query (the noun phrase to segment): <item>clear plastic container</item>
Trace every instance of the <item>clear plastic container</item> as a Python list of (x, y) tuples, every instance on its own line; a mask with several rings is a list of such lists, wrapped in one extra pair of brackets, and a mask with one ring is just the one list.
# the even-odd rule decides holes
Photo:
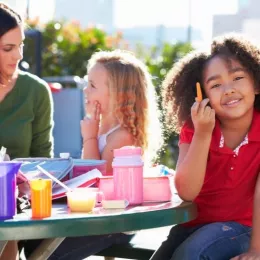
[(98, 195), (101, 194), (98, 190), (98, 188), (78, 188), (74, 190), (66, 193), (68, 206), (71, 212), (91, 212), (95, 206), (98, 198)]

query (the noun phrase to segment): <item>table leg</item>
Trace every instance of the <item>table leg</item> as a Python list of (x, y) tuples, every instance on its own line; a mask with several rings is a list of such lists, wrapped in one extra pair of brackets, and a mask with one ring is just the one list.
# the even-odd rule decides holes
[(8, 241), (0, 241), (0, 258), (1, 256)]
[(57, 248), (62, 242), (65, 238), (56, 238), (52, 239), (46, 239), (36, 248), (32, 254), (28, 259), (29, 260), (46, 260)]

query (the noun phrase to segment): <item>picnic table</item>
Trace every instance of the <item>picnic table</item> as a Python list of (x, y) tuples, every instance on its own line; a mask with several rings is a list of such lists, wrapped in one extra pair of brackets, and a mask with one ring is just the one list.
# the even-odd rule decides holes
[(141, 205), (128, 207), (125, 209), (104, 209), (100, 207), (95, 208), (92, 213), (70, 213), (65, 203), (53, 203), (52, 216), (48, 218), (37, 220), (31, 219), (31, 210), (26, 210), (24, 213), (16, 215), (12, 220), (0, 221), (0, 255), (7, 241), (12, 240), (45, 239), (41, 245), (37, 248), (29, 259), (32, 260), (40, 260), (47, 259), (52, 253), (66, 237), (70, 237), (94, 235), (98, 235), (147, 229), (172, 225), (187, 222), (197, 217), (197, 209), (195, 204), (191, 202), (183, 202), (176, 194), (171, 202), (160, 202), (154, 203), (146, 202)]

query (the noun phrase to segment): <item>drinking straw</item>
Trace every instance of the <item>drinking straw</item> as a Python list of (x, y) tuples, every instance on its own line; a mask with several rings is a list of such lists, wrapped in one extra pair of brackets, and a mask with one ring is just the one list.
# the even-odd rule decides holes
[(41, 167), (42, 166), (37, 165), (37, 168), (43, 173), (51, 179), (57, 183), (69, 192), (73, 191), (67, 186), (60, 181), (47, 171)]

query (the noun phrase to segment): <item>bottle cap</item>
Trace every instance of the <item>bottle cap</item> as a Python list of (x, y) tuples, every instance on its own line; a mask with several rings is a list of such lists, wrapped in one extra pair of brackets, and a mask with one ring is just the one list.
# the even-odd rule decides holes
[(129, 146), (125, 146), (119, 149), (114, 149), (114, 157), (127, 156), (134, 156), (138, 155), (141, 156), (142, 154), (142, 149), (141, 147)]
[(60, 153), (60, 158), (67, 159), (70, 157), (70, 153)]

